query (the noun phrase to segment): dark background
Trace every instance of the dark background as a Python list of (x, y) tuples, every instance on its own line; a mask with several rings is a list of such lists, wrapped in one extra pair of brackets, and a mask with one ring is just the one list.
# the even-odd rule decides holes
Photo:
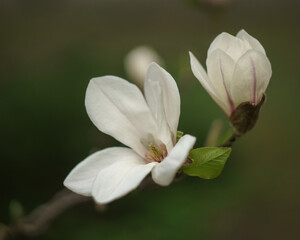
[(162, 0), (104, 0), (100, 1), (88, 0), (40, 1), (0, 0), (0, 133), (0, 223), (9, 224), (9, 207), (11, 200), (18, 200), (27, 212), (46, 201), (62, 188), (63, 179), (75, 165), (93, 151), (118, 144), (114, 139), (98, 131), (90, 121), (85, 111), (84, 100), (85, 91), (90, 78), (108, 74), (126, 78), (123, 63), (125, 54), (137, 45), (147, 44), (156, 49), (165, 61), (166, 69), (177, 81), (182, 96), (182, 112), (179, 129), (185, 132), (197, 136), (197, 146), (202, 146), (211, 122), (218, 117), (226, 121), (223, 113), (202, 88), (190, 70), (188, 53), (189, 49), (204, 63), (209, 45), (215, 36), (224, 31), (235, 35), (242, 27), (262, 43), (272, 64), (273, 74), (267, 93), (267, 100), (256, 128), (237, 142), (234, 146), (232, 154), (221, 176), (211, 181), (192, 178), (176, 183), (167, 188), (159, 188), (132, 194), (109, 205), (105, 212), (99, 214), (91, 202), (75, 207), (61, 215), (47, 234), (39, 239), (206, 239), (299, 239), (300, 190), (299, 125), (300, 116), (299, 109), (300, 74), (299, 61), (299, 1), (290, 0), (214, 1), (222, 4), (194, 4), (198, 1)]

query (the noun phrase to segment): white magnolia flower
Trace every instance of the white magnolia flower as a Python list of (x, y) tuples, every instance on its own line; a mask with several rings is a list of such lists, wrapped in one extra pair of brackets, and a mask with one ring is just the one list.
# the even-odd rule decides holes
[(162, 66), (163, 66), (163, 60), (155, 50), (149, 46), (143, 45), (144, 46), (139, 46), (133, 49), (126, 55), (124, 63), (125, 69), (126, 72), (129, 78), (137, 85), (142, 89), (144, 85), (145, 77), (148, 67), (150, 63), (155, 62)]
[(188, 135), (183, 136), (176, 144), (176, 135), (180, 112), (180, 97), (176, 83), (170, 74), (153, 62), (149, 67), (146, 75), (145, 88), (145, 98), (136, 86), (123, 79), (113, 76), (105, 76), (92, 79), (88, 85), (85, 102), (88, 115), (99, 130), (114, 137), (128, 147), (112, 147), (97, 152), (88, 157), (76, 166), (66, 178), (64, 185), (76, 193), (88, 196), (93, 196), (98, 203), (108, 203), (125, 195), (137, 187), (151, 171), (154, 182), (163, 186), (170, 185), (176, 173), (185, 161), (195, 142), (195, 137)]
[(191, 52), (190, 53), (191, 67), (195, 76), (217, 104), (221, 107), (228, 117), (242, 102), (249, 102), (254, 105), (258, 105), (264, 94), (269, 82), (272, 72), (271, 65), (267, 57), (264, 49), (258, 40), (249, 35), (245, 30), (241, 30), (235, 37), (227, 33), (222, 33), (216, 37), (209, 47), (206, 61), (207, 73)]

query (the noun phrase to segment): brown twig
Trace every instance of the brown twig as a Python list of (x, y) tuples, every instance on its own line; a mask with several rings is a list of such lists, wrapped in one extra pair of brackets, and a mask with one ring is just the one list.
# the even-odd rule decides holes
[(46, 203), (35, 208), (31, 213), (26, 216), (21, 218), (14, 223), (7, 227), (0, 228), (0, 240), (10, 240), (15, 239), (22, 236), (30, 237), (34, 237), (39, 236), (46, 232), (49, 227), (54, 219), (66, 210), (73, 206), (90, 200), (92, 198), (82, 196), (74, 193), (67, 189), (63, 189), (54, 196), (51, 200)]
[[(44, 234), (48, 229), (56, 218), (66, 210), (78, 204), (92, 200), (92, 198), (79, 195), (65, 188), (56, 194), (55, 194), (53, 198), (44, 204), (39, 206), (26, 216), (19, 219), (7, 227), (0, 225), (0, 240), (12, 240), (22, 236), (31, 237), (36, 237)], [(156, 186), (151, 177), (148, 177), (142, 182), (138, 188), (138, 190), (142, 190)], [(96, 205), (96, 209), (104, 210), (105, 205)]]

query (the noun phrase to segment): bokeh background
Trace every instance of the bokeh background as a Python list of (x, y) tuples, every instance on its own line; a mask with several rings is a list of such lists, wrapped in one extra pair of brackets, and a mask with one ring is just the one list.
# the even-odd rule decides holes
[(119, 144), (115, 140), (97, 130), (87, 116), (84, 105), (85, 91), (90, 78), (108, 74), (126, 78), (123, 60), (128, 51), (141, 44), (148, 44), (158, 51), (165, 61), (166, 70), (172, 74), (178, 83), (182, 99), (182, 112), (179, 129), (197, 136), (197, 146), (202, 146), (211, 122), (218, 117), (227, 122), (222, 112), (202, 88), (190, 70), (188, 53), (190, 49), (203, 63), (210, 43), (217, 34), (224, 31), (234, 34), (243, 28), (262, 43), (272, 64), (273, 74), (267, 93), (268, 98), (255, 129), (238, 141), (234, 146), (232, 154), (221, 176), (214, 180), (203, 180), (196, 178), (188, 178), (167, 188), (158, 188), (132, 194), (109, 205), (105, 212), (97, 212), (92, 202), (79, 205), (67, 211), (56, 220), (47, 234), (38, 238), (46, 240), (59, 239), (173, 239), (203, 239), (208, 240), (231, 239), (299, 239), (300, 189), (299, 125), (300, 121), (299, 102), (300, 81), (299, 54), (300, 29), (299, 24), (299, 1), (291, 0), (162, 0), (54, 0), (50, 1), (30, 0), (0, 0), (0, 124), (1, 128), (0, 177), (0, 223), (9, 224), (9, 207), (11, 200), (20, 201), (27, 213), (50, 198), (63, 187), (62, 182), (71, 169), (92, 151)]

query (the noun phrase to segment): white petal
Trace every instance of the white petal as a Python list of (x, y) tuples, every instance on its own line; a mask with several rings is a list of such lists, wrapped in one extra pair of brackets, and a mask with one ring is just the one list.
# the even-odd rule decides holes
[(64, 185), (71, 190), (77, 193), (82, 195), (91, 196), (92, 186), (96, 178), (98, 173), (103, 169), (117, 162), (121, 161), (125, 161), (127, 156), (134, 156), (138, 155), (128, 148), (120, 147), (112, 147), (96, 152), (89, 156), (74, 167), (65, 180)]
[(168, 151), (172, 150), (173, 144), (173, 139), (171, 131), (166, 119), (165, 108), (164, 109), (163, 98), (163, 94), (161, 86), (159, 82), (158, 81), (154, 81), (148, 78), (145, 82), (145, 96), (149, 106), (152, 111), (153, 114), (158, 126), (158, 132), (156, 136), (155, 135), (155, 139), (159, 139), (160, 141), (166, 145)]
[(221, 96), (218, 95), (213, 85), (206, 72), (200, 63), (196, 58), (191, 52), (189, 52), (190, 56), (190, 60), (192, 71), (195, 76), (199, 81), (204, 88), (208, 93), (214, 100), (223, 110), (228, 116), (229, 112), (229, 107), (227, 99), (223, 99), (220, 97), (224, 97), (223, 95)]
[(226, 53), (219, 49), (213, 51), (208, 57), (206, 62), (207, 66), (209, 79), (210, 79), (215, 88), (218, 95), (220, 99), (227, 103), (227, 109), (225, 109), (225, 112), (230, 115), (234, 108), (234, 105), (231, 98), (230, 93), (230, 89), (232, 77), (233, 72), (235, 63), (234, 62), (231, 57), (226, 54)]
[(265, 51), (263, 47), (258, 40), (253, 37), (247, 33), (243, 28), (242, 30), (240, 30), (237, 34), (237, 38), (241, 39), (248, 42), (250, 44), (251, 48), (260, 52), (266, 55)]
[(122, 156), (119, 160), (112, 164), (100, 170), (93, 185), (92, 191), (92, 195), (96, 201), (101, 204), (108, 203), (124, 196), (133, 190), (138, 187), (141, 182), (149, 173), (152, 169), (157, 163), (155, 162), (146, 164), (144, 160), (138, 155), (133, 151), (132, 151)]
[(231, 88), (231, 94), (236, 105), (238, 105), (243, 102), (249, 101), (255, 104), (259, 103), (259, 102), (267, 87), (272, 73), (271, 65), (267, 57), (262, 53), (254, 50), (250, 50), (242, 56), (237, 63), (234, 71), (233, 76)]
[(204, 68), (193, 54), (192, 52), (189, 52), (190, 58), (190, 62), (192, 71), (195, 76), (200, 82), (207, 92), (214, 95), (216, 94), (212, 85)]
[[(150, 107), (152, 111), (155, 116), (164, 115), (169, 128), (173, 135), (173, 139), (175, 143), (175, 141), (179, 119), (180, 113), (180, 97), (177, 85), (175, 81), (171, 75), (166, 71), (155, 63), (151, 63), (147, 71), (145, 83), (145, 96)], [(163, 109), (158, 102), (157, 104), (157, 99), (159, 99), (162, 93)], [(160, 85), (154, 88), (153, 81)], [(160, 114), (162, 110), (165, 114)]]
[(154, 181), (155, 182), (160, 185), (165, 186), (169, 185), (171, 183), (175, 176), (177, 172), (183, 164), (188, 156), (188, 155), (190, 151), (193, 147), (195, 143), (196, 139), (195, 137), (188, 135), (186, 135), (181, 138), (168, 155), (162, 162), (154, 167), (152, 171), (152, 177)]
[(119, 141), (133, 149), (143, 157), (145, 153), (145, 148), (140, 141), (150, 135), (156, 134), (157, 128), (155, 121), (149, 108), (140, 90), (134, 85), (123, 79), (112, 76), (105, 76), (103, 77), (95, 78), (90, 81), (87, 89), (85, 103), (88, 115), (97, 128), (101, 131), (112, 136)]
[(227, 54), (235, 61), (237, 61), (245, 52), (251, 48), (248, 42), (246, 42), (242, 40), (227, 33), (223, 32), (217, 36), (211, 44), (208, 50), (208, 58), (211, 54), (211, 53), (217, 49), (221, 49), (222, 50)]

